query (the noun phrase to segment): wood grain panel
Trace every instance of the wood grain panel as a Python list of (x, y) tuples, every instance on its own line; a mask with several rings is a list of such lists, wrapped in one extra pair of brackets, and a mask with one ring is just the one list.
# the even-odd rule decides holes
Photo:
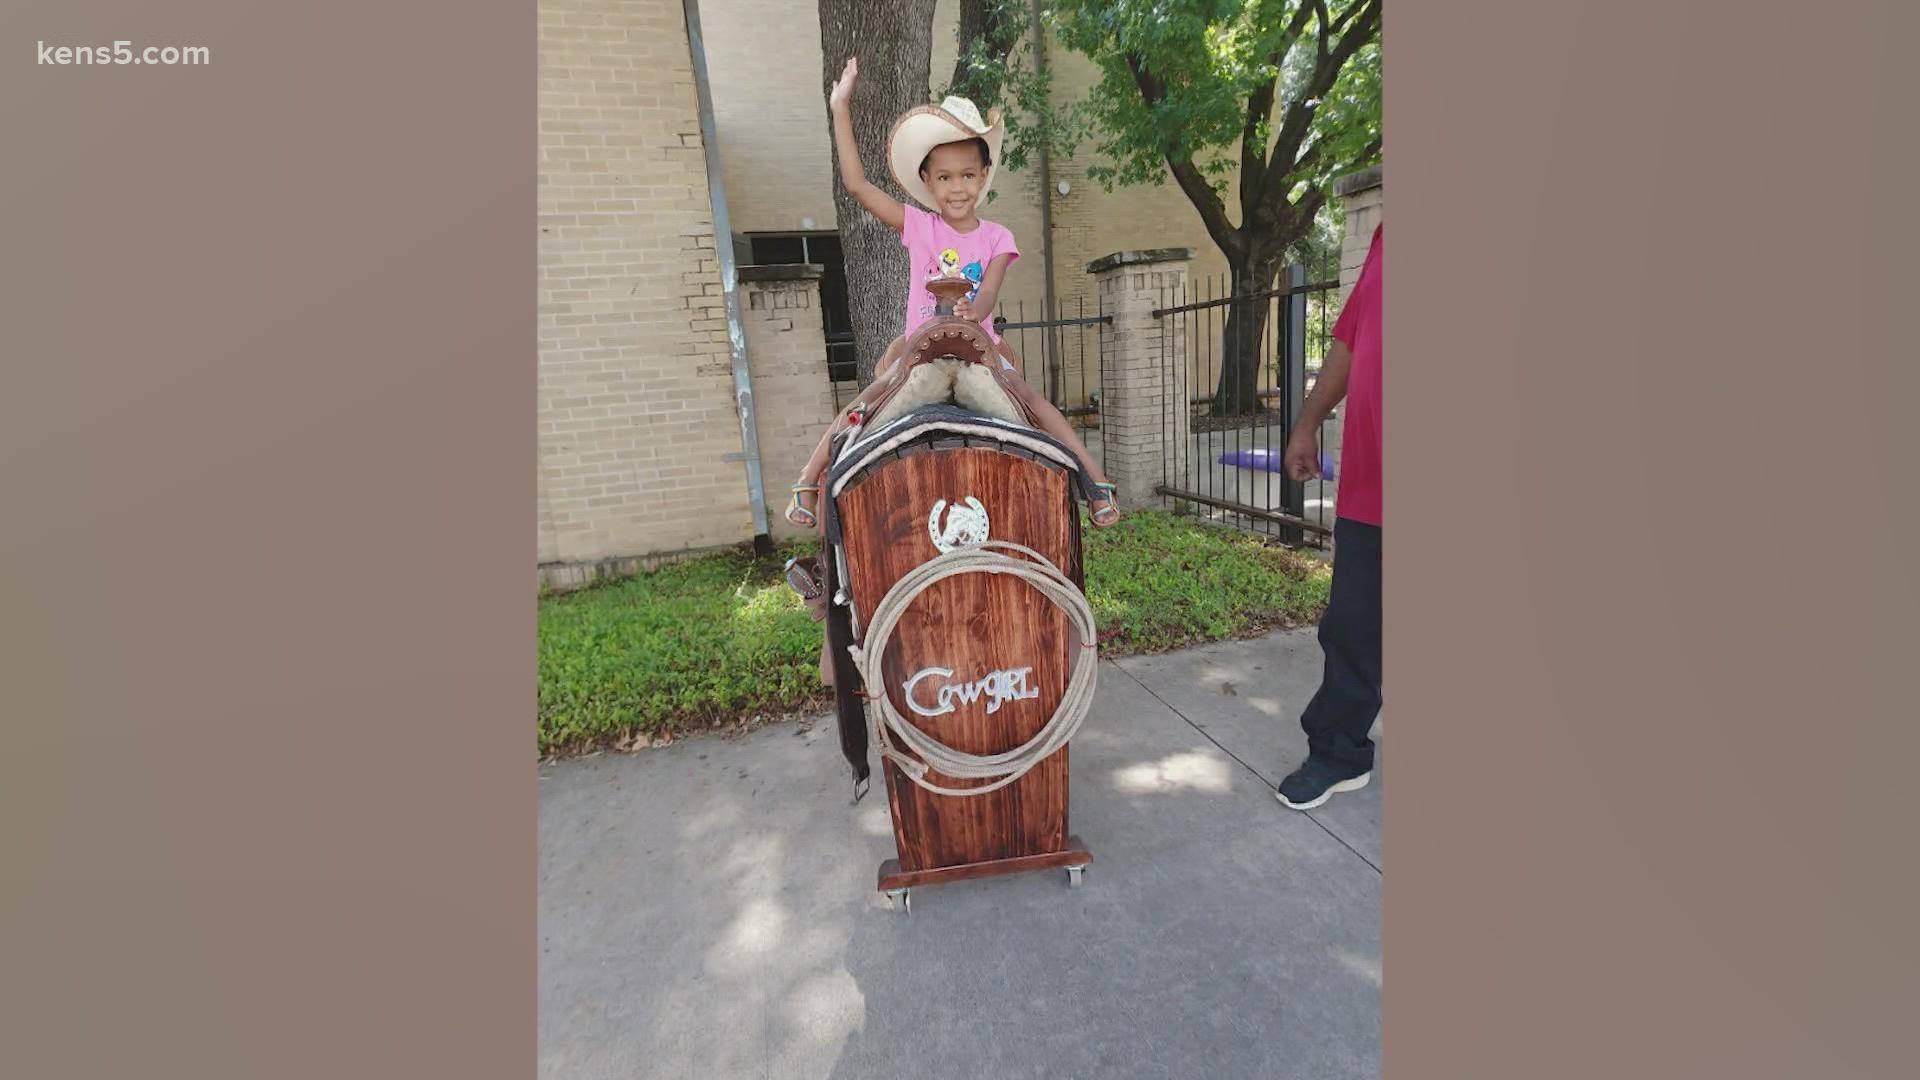
[[(943, 743), (969, 753), (1002, 753), (1028, 740), (1045, 724), (1063, 697), (1078, 637), (1063, 612), (1027, 582), (998, 575), (965, 574), (941, 580), (922, 593), (905, 611), (882, 658), (885, 692), (907, 720)], [(942, 439), (909, 447), (869, 468), (838, 500), (846, 525), (849, 586), (864, 628), (884, 594), (903, 576), (939, 553), (928, 533), (928, 514), (941, 499), (950, 504), (976, 497), (987, 510), (991, 538), (1023, 544), (1046, 556), (1079, 585), (1078, 521), (1066, 471), (987, 441)], [(901, 870), (912, 873), (1062, 852), (1067, 846), (1068, 752), (1064, 748), (1012, 784), (984, 796), (939, 796), (915, 785), (890, 761), (883, 765)], [(911, 711), (902, 688), (913, 674), (929, 667), (952, 669), (952, 677), (928, 679), (918, 687), (921, 702), (934, 705), (933, 684), (974, 682), (997, 670), (1031, 668), (1025, 684), (1039, 696), (1004, 702), (990, 714), (987, 696), (932, 718)], [(980, 786), (934, 773), (928, 779), (945, 787)]]

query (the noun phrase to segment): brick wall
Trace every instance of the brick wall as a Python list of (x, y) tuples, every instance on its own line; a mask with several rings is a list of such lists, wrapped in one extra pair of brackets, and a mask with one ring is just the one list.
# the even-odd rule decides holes
[(697, 105), (682, 7), (671, 0), (542, 0), (538, 12), (539, 84), (538, 293), (539, 557), (542, 563), (579, 563), (737, 542), (751, 533)]
[(797, 231), (807, 228), (829, 231), (835, 228), (828, 119), (824, 96), (818, 11), (813, 3), (784, 0), (707, 0), (700, 10), (729, 215), (735, 233)]
[(818, 289), (821, 268), (814, 266), (745, 267), (740, 271), (744, 329), (748, 344), (764, 485), (772, 535), (776, 538), (795, 537), (807, 532), (790, 525), (783, 516), (793, 482), (836, 412), (831, 385), (826, 379), (824, 334)]

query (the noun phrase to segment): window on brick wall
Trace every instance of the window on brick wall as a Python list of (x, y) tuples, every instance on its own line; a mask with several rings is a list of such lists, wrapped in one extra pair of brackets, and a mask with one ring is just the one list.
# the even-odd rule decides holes
[(829, 376), (834, 382), (853, 382), (856, 378), (856, 361), (844, 265), (839, 236), (834, 232), (798, 232), (794, 233), (753, 233), (746, 236), (747, 262), (757, 265), (816, 264), (825, 268), (820, 284)]

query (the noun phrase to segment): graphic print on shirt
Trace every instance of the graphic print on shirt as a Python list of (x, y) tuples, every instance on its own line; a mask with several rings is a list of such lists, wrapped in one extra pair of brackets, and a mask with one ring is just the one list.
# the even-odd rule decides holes
[[(1011, 236), (1004, 227), (983, 219), (972, 233), (958, 233), (938, 215), (908, 206), (900, 240), (909, 252), (915, 284), (905, 301), (904, 333), (911, 333), (922, 323), (934, 317), (939, 301), (925, 291), (925, 284), (942, 279), (961, 279), (969, 283), (964, 297), (970, 305), (978, 305), (984, 297), (986, 272), (996, 257), (1010, 261), (1018, 255)], [(982, 325), (993, 340), (998, 341), (989, 312), (980, 312)]]
[(980, 261), (976, 260), (969, 263), (962, 271), (962, 275), (972, 282), (974, 287), (968, 295), (969, 301), (973, 300), (978, 294), (983, 278), (983, 267)]
[(955, 248), (949, 247), (940, 251), (937, 257), (938, 267), (929, 267), (927, 273), (930, 280), (945, 277), (963, 277), (974, 285), (965, 298), (970, 302), (977, 298), (983, 280), (984, 266), (979, 260), (970, 261), (964, 268), (960, 267), (960, 252)]
[[(969, 303), (976, 299), (983, 281), (983, 264), (978, 260), (971, 261), (962, 269), (959, 264), (961, 256), (957, 248), (947, 247), (937, 254), (937, 264), (926, 268), (926, 276), (929, 281), (943, 278), (962, 277), (971, 282), (973, 286), (965, 297)], [(935, 311), (935, 304), (930, 300), (922, 303), (920, 313), (924, 317), (931, 317)]]

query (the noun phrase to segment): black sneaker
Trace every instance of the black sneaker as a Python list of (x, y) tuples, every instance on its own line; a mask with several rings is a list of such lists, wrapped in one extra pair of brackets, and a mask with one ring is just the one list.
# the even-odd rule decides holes
[(1304, 811), (1320, 806), (1336, 793), (1358, 790), (1366, 786), (1371, 776), (1370, 769), (1355, 774), (1350, 768), (1337, 765), (1311, 757), (1278, 785), (1276, 796), (1280, 802), (1291, 808)]

